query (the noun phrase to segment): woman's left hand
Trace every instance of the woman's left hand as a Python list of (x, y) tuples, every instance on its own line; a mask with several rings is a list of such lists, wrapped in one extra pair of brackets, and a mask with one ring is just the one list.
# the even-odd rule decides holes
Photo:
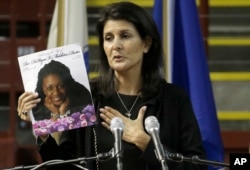
[(133, 143), (134, 144), (143, 151), (145, 150), (149, 142), (150, 138), (150, 136), (144, 131), (143, 120), (146, 110), (146, 106), (143, 106), (139, 111), (138, 117), (134, 120), (132, 120), (124, 116), (118, 111), (110, 107), (106, 106), (106, 107), (100, 109), (101, 114), (100, 115), (103, 120), (102, 125), (106, 128), (110, 130), (110, 123), (113, 117), (120, 117), (123, 121), (124, 123), (123, 140), (129, 143)]

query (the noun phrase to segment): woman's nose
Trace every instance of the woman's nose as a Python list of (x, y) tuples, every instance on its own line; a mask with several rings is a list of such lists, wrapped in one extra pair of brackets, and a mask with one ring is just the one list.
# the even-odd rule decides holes
[(114, 41), (114, 44), (113, 45), (115, 50), (119, 50), (122, 49), (122, 45), (121, 40), (120, 41), (117, 37)]
[(56, 95), (60, 93), (60, 89), (57, 87), (53, 89), (53, 94)]

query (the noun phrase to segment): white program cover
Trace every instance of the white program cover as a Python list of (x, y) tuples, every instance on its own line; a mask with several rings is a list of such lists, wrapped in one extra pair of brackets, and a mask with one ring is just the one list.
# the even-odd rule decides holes
[(19, 57), (18, 60), (22, 78), (25, 91), (36, 92), (39, 94), (39, 98), (41, 98), (41, 102), (29, 113), (32, 121), (33, 129), (35, 135), (47, 134), (55, 132), (73, 129), (92, 125), (96, 123), (96, 117), (87, 73), (81, 46), (77, 44), (72, 44), (42, 51)]

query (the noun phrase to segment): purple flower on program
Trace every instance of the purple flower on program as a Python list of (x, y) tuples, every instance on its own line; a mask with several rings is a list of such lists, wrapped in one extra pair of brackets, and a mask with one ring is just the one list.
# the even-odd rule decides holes
[(35, 129), (39, 128), (39, 124), (38, 123), (34, 123), (33, 125), (33, 129)]
[(72, 123), (73, 124), (69, 124), (68, 128), (70, 129), (68, 130), (74, 129), (74, 124)]
[(81, 112), (76, 112), (72, 114), (71, 117), (73, 120), (74, 118), (74, 122), (80, 121), (79, 120), (79, 118), (81, 114), (79, 113)]
[(60, 132), (68, 129), (67, 126), (63, 125), (61, 125), (57, 127), (57, 131), (59, 131)]
[(56, 120), (47, 119), (43, 120), (37, 121), (33, 124), (33, 130), (35, 134), (36, 135), (49, 134), (49, 133), (61, 131), (73, 129), (77, 128), (84, 127), (95, 124), (97, 120), (94, 109), (94, 106), (92, 105), (88, 105), (82, 109), (82, 112), (77, 112), (73, 113), (69, 116), (61, 118), (59, 118)]
[(83, 107), (82, 113), (84, 113), (88, 115), (94, 114), (95, 113), (94, 108), (94, 106), (92, 105), (87, 105), (84, 109)]
[(75, 125), (74, 123), (74, 128), (80, 128), (81, 126), (81, 122), (79, 120)]
[(71, 117), (67, 117), (66, 116), (65, 121), (67, 124), (72, 124), (75, 120)]
[(96, 115), (91, 115), (90, 119), (88, 119), (92, 122), (96, 122), (97, 118), (96, 119)]
[(43, 120), (45, 121), (38, 121), (38, 123), (39, 127), (43, 127), (47, 126), (47, 121)]
[(34, 129), (34, 133), (37, 135), (49, 134), (47, 133), (50, 133), (46, 130), (48, 129)]
[(61, 124), (65, 125), (66, 127), (68, 123), (69, 125), (70, 121), (69, 117), (64, 117), (66, 118), (62, 118), (58, 119), (58, 123)]
[(57, 121), (54, 125), (53, 128), (55, 131), (63, 131), (68, 129), (67, 126), (67, 124), (62, 122)]
[(57, 129), (55, 128), (59, 125), (58, 124), (55, 120), (51, 126), (50, 125), (50, 130), (51, 132), (55, 132)]
[(85, 120), (86, 120), (86, 115), (85, 114), (81, 114), (79, 118), (79, 120), (82, 120), (80, 121)]
[(84, 120), (83, 120), (79, 123), (81, 123), (81, 127), (85, 127), (88, 126), (88, 123), (86, 119)]

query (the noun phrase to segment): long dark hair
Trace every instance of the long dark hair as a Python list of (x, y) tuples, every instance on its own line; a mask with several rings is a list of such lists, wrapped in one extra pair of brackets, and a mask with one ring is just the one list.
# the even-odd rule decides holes
[(99, 85), (103, 93), (107, 95), (111, 94), (115, 91), (114, 74), (108, 63), (106, 54), (105, 54), (103, 46), (103, 30), (105, 25), (108, 20), (125, 20), (133, 24), (138, 32), (140, 36), (143, 40), (148, 36), (152, 38), (152, 43), (151, 47), (148, 52), (144, 54), (142, 68), (142, 76), (143, 80), (141, 92), (142, 96), (146, 96), (151, 95), (156, 91), (157, 85), (162, 77), (162, 70), (164, 69), (163, 54), (161, 39), (155, 23), (152, 17), (146, 10), (135, 4), (130, 2), (120, 2), (116, 3), (113, 3), (107, 6), (102, 10), (100, 18), (97, 25), (97, 29), (99, 41), (99, 55), (100, 59), (99, 76)]

